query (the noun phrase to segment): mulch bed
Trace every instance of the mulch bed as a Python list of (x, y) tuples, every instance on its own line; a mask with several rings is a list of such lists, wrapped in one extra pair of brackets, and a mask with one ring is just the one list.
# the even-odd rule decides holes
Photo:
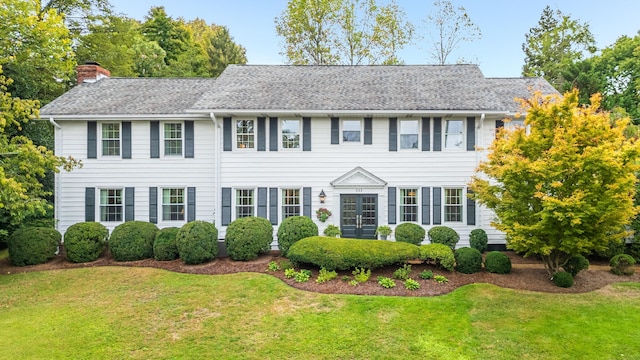
[[(276, 251), (263, 255), (255, 260), (246, 262), (234, 261), (229, 258), (219, 258), (205, 264), (195, 265), (185, 265), (181, 260), (167, 261), (158, 261), (151, 259), (129, 262), (115, 262), (108, 252), (94, 262), (78, 264), (69, 262), (61, 254), (45, 264), (21, 267), (12, 266), (7, 258), (0, 260), (0, 274), (12, 274), (25, 272), (103, 266), (149, 267), (190, 274), (225, 274), (243, 272), (267, 273), (280, 279), (287, 284), (298, 289), (320, 293), (397, 296), (430, 296), (446, 294), (461, 286), (476, 283), (488, 283), (507, 288), (550, 293), (583, 293), (600, 289), (612, 283), (629, 281), (640, 282), (640, 268), (631, 276), (618, 276), (610, 273), (608, 263), (601, 261), (592, 261), (589, 270), (583, 271), (576, 276), (574, 284), (571, 288), (561, 288), (553, 284), (540, 261), (532, 258), (524, 258), (512, 252), (505, 252), (511, 259), (513, 268), (510, 274), (494, 274), (484, 271), (473, 274), (463, 274), (439, 269), (432, 265), (420, 264), (412, 265), (411, 277), (419, 282), (422, 287), (418, 290), (406, 290), (401, 281), (396, 280), (396, 287), (391, 289), (382, 288), (375, 279), (379, 276), (385, 276), (391, 278), (393, 273), (398, 267), (389, 267), (373, 270), (368, 282), (354, 286), (341, 279), (344, 275), (352, 277), (351, 272), (345, 271), (339, 272), (337, 278), (321, 285), (315, 282), (318, 269), (308, 268), (313, 271), (314, 276), (309, 282), (299, 283), (292, 279), (285, 279), (283, 271), (267, 272), (267, 264), (272, 261), (280, 262), (285, 260)], [(424, 270), (432, 270), (434, 274), (446, 276), (448, 283), (439, 284), (432, 280), (421, 280), (418, 275)]]

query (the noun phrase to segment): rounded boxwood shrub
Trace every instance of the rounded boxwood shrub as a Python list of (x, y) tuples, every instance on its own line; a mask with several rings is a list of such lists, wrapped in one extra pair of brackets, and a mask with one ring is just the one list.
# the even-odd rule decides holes
[(253, 216), (236, 219), (228, 226), (225, 237), (225, 242), (227, 251), (230, 258), (237, 261), (243, 261), (252, 260), (256, 258), (261, 254), (269, 251), (273, 238), (273, 227), (268, 219)]
[(488, 253), (485, 257), (485, 267), (488, 272), (500, 274), (509, 274), (512, 268), (512, 264), (510, 258), (505, 254), (501, 252), (497, 251), (493, 251)]
[(482, 267), (482, 254), (476, 249), (468, 247), (464, 247), (456, 250), (454, 253), (456, 264), (455, 270), (462, 273), (469, 274), (475, 273), (480, 271)]
[(11, 263), (16, 266), (21, 266), (41, 264), (46, 262), (55, 256), (60, 241), (62, 236), (56, 229), (45, 227), (25, 227), (15, 231), (8, 237), (8, 250)]
[(282, 221), (278, 229), (277, 235), (278, 239), (278, 246), (281, 252), (282, 256), (286, 256), (287, 251), (292, 244), (304, 238), (312, 236), (318, 236), (318, 228), (311, 218), (303, 216), (291, 216)]
[(429, 238), (432, 243), (436, 243), (443, 244), (449, 246), (453, 250), (455, 250), (456, 245), (460, 239), (458, 233), (450, 227), (444, 226), (433, 226), (428, 232)]
[(627, 254), (619, 254), (610, 259), (611, 272), (617, 275), (630, 275), (634, 274), (635, 270), (634, 266), (636, 262), (633, 257)]
[(572, 286), (574, 281), (573, 277), (570, 273), (566, 272), (557, 272), (553, 274), (553, 278), (552, 278), (555, 285), (560, 287), (567, 288), (571, 287)]
[(375, 240), (351, 239), (331, 237), (317, 236), (302, 239), (291, 246), (288, 252), (288, 259), (297, 265), (309, 264), (329, 270), (347, 270), (356, 268), (371, 269), (400, 264), (419, 257), (419, 247), (415, 245), (406, 243)]
[(395, 237), (396, 241), (409, 243), (411, 244), (418, 245), (424, 240), (425, 236), (425, 230), (420, 225), (413, 223), (402, 223), (395, 228)]
[(148, 222), (136, 221), (128, 221), (116, 226), (109, 239), (109, 249), (115, 261), (133, 261), (147, 259), (153, 257), (153, 244), (155, 239), (155, 235), (158, 230), (156, 225)]
[(84, 222), (74, 224), (67, 229), (64, 236), (64, 246), (67, 260), (77, 263), (91, 262), (97, 260), (106, 247), (109, 231), (105, 226), (97, 222)]
[(450, 271), (454, 271), (455, 259), (453, 251), (451, 248), (443, 244), (424, 244), (426, 245), (421, 245), (419, 249), (420, 257), (425, 262), (434, 264), (443, 268)]
[(153, 248), (154, 256), (155, 259), (161, 261), (168, 261), (175, 260), (178, 256), (178, 251), (176, 243), (176, 238), (180, 228), (174, 227), (170, 227), (168, 228), (164, 228), (157, 231), (155, 236)]
[(486, 233), (483, 229), (475, 229), (470, 232), (469, 238), (470, 242), (470, 247), (478, 250), (482, 253), (487, 252), (488, 237)]
[(200, 264), (215, 259), (218, 254), (218, 231), (214, 224), (208, 222), (196, 220), (189, 222), (181, 227), (177, 233), (175, 241), (179, 256), (182, 261), (187, 264)]
[(576, 254), (569, 258), (563, 267), (564, 270), (569, 273), (574, 277), (581, 271), (589, 268), (589, 262), (584, 256), (579, 254)]

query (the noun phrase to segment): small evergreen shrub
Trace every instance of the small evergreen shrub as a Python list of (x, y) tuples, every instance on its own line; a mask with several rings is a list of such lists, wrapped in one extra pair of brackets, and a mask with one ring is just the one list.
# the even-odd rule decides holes
[(148, 222), (136, 221), (128, 221), (116, 226), (109, 239), (109, 249), (115, 261), (131, 261), (147, 259), (153, 257), (153, 244), (155, 239), (155, 235), (158, 230), (156, 225)]
[(405, 280), (409, 278), (412, 266), (409, 264), (404, 264), (403, 267), (399, 268), (398, 269), (394, 271), (393, 276), (394, 279)]
[(409, 278), (404, 281), (404, 285), (406, 289), (411, 290), (418, 290), (420, 289), (420, 285), (416, 280)]
[(497, 251), (492, 251), (487, 254), (485, 258), (485, 267), (488, 272), (500, 274), (509, 274), (512, 268), (512, 264), (510, 258), (505, 254), (501, 252)]
[(281, 252), (282, 256), (286, 256), (286, 252), (292, 244), (301, 239), (312, 236), (318, 236), (318, 228), (311, 218), (303, 216), (291, 216), (282, 221), (278, 229), (277, 235), (278, 239), (278, 246)]
[(443, 244), (449, 247), (454, 250), (460, 238), (457, 232), (451, 228), (446, 226), (435, 226), (430, 229), (428, 233), (429, 237), (431, 243)]
[(569, 273), (574, 277), (581, 271), (589, 268), (589, 262), (584, 256), (579, 254), (576, 254), (569, 258), (563, 267), (564, 270)]
[(553, 274), (553, 281), (555, 285), (559, 287), (568, 288), (572, 286), (574, 281), (573, 277), (570, 273), (566, 272), (557, 272)]
[(610, 259), (611, 272), (617, 275), (633, 275), (635, 271), (634, 266), (636, 262), (635, 262), (634, 258), (627, 254), (619, 254)]
[(45, 263), (55, 256), (60, 241), (62, 236), (56, 229), (47, 227), (25, 227), (14, 231), (9, 237), (7, 242), (9, 255), (11, 263), (16, 266), (21, 266), (41, 264)]
[(215, 259), (218, 254), (218, 231), (214, 224), (208, 222), (196, 220), (189, 222), (181, 227), (176, 236), (176, 245), (180, 259), (187, 264), (200, 264)]
[(419, 276), (421, 279), (426, 280), (432, 279), (434, 276), (433, 272), (430, 270), (425, 270), (421, 272)]
[(161, 261), (169, 261), (177, 259), (179, 255), (176, 243), (176, 238), (180, 228), (174, 227), (170, 227), (168, 228), (164, 228), (157, 231), (154, 242), (153, 251), (154, 249), (154, 259)]
[(450, 247), (442, 244), (426, 244), (420, 246), (420, 259), (429, 263), (433, 264), (450, 271), (454, 271), (455, 259), (453, 251)]
[(483, 229), (475, 229), (470, 232), (469, 238), (470, 242), (470, 247), (478, 250), (482, 253), (487, 252), (488, 242), (488, 237), (486, 233)]
[(425, 230), (420, 225), (412, 223), (402, 223), (395, 228), (395, 237), (396, 241), (400, 242), (404, 242), (416, 245), (418, 245), (424, 240), (425, 236)]
[(378, 284), (382, 286), (384, 288), (388, 289), (392, 288), (396, 286), (396, 284), (394, 280), (390, 278), (381, 276), (378, 276), (377, 279)]
[(102, 253), (106, 248), (109, 231), (105, 226), (97, 222), (81, 222), (70, 226), (66, 231), (64, 237), (64, 246), (67, 260), (77, 263), (91, 262), (97, 260)]
[(341, 232), (339, 227), (334, 225), (329, 225), (324, 229), (323, 234), (328, 237), (339, 237), (341, 236)]
[(228, 254), (231, 259), (238, 261), (246, 261), (256, 259), (260, 254), (268, 252), (271, 248), (270, 246), (273, 240), (273, 227), (268, 219), (252, 216), (235, 219), (227, 228), (225, 238), (225, 242)]
[(467, 247), (463, 247), (456, 250), (454, 253), (456, 264), (455, 269), (459, 272), (467, 274), (475, 273), (480, 271), (482, 267), (482, 256), (480, 252), (476, 249), (471, 248)]

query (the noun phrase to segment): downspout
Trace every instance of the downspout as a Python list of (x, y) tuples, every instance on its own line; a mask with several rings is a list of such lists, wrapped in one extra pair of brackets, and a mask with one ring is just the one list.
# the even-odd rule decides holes
[[(55, 229), (60, 232), (58, 215), (60, 214), (59, 203), (58, 198), (60, 191), (60, 174), (56, 172), (54, 175), (54, 213)], [(54, 127), (54, 154), (59, 154), (60, 152), (58, 148), (62, 143), (62, 127), (55, 121), (53, 117), (49, 117), (49, 121)]]
[(213, 122), (214, 126), (215, 148), (215, 159), (214, 163), (215, 179), (215, 197), (216, 199), (214, 213), (214, 224), (221, 224), (221, 211), (218, 211), (222, 208), (221, 201), (221, 158), (220, 160), (221, 152), (221, 132), (220, 128), (221, 126), (214, 113), (210, 112), (210, 117)]

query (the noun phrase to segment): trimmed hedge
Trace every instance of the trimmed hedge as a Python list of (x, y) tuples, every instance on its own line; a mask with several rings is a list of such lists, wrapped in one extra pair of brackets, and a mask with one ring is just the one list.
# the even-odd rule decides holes
[(635, 263), (635, 259), (631, 256), (627, 254), (619, 254), (610, 259), (611, 272), (617, 275), (631, 275), (635, 273), (635, 269), (634, 267)]
[(273, 238), (273, 227), (269, 220), (263, 218), (251, 216), (237, 219), (232, 222), (227, 228), (225, 237), (225, 241), (227, 252), (230, 258), (237, 261), (243, 261), (252, 260), (256, 258), (261, 254), (269, 251)]
[(583, 255), (577, 254), (569, 258), (563, 267), (564, 270), (569, 273), (574, 277), (581, 271), (589, 268), (589, 262)]
[(395, 240), (400, 242), (404, 242), (416, 245), (420, 245), (420, 243), (424, 240), (426, 231), (420, 225), (412, 223), (403, 223), (395, 227)]
[(432, 263), (450, 271), (454, 271), (455, 259), (453, 251), (451, 248), (443, 244), (424, 244), (426, 245), (421, 245), (419, 251), (420, 255), (420, 259), (429, 263)]
[(476, 249), (471, 248), (467, 247), (457, 249), (454, 253), (456, 262), (456, 271), (467, 274), (472, 274), (478, 272), (482, 269), (482, 254)]
[(559, 287), (568, 288), (572, 286), (574, 282), (573, 276), (570, 273), (566, 272), (557, 272), (553, 274), (553, 278), (552, 279), (555, 285)]
[(486, 252), (488, 247), (488, 237), (486, 233), (483, 229), (475, 229), (470, 232), (469, 238), (470, 242), (470, 247), (478, 250), (482, 253)]
[(113, 231), (109, 239), (109, 249), (115, 261), (133, 261), (147, 259), (153, 257), (153, 244), (155, 239), (155, 235), (158, 230), (156, 225), (148, 222), (136, 221), (128, 221), (117, 226)]
[(278, 229), (277, 235), (278, 239), (278, 246), (281, 252), (282, 256), (286, 256), (287, 251), (292, 244), (304, 238), (312, 236), (318, 236), (318, 228), (311, 218), (303, 216), (291, 216), (283, 220)]
[(208, 222), (196, 220), (189, 222), (181, 227), (176, 236), (176, 244), (180, 259), (187, 264), (200, 264), (216, 258), (218, 254), (218, 231), (214, 224)]
[(443, 244), (449, 246), (454, 251), (456, 246), (460, 238), (458, 233), (453, 229), (449, 227), (445, 226), (433, 226), (428, 232), (429, 238), (431, 243), (436, 243)]
[(355, 268), (373, 269), (387, 266), (400, 264), (408, 260), (419, 258), (419, 247), (412, 244), (397, 242), (374, 240), (348, 239), (341, 238), (316, 236), (303, 239), (290, 246), (288, 253), (288, 259), (296, 264), (311, 264), (329, 270), (347, 270)]
[(509, 274), (512, 268), (512, 264), (510, 258), (505, 254), (501, 252), (497, 251), (493, 251), (488, 253), (485, 257), (485, 267), (488, 272), (500, 274)]
[(169, 261), (177, 259), (179, 254), (176, 243), (176, 238), (180, 228), (174, 227), (170, 227), (161, 229), (156, 233), (154, 241), (153, 250), (155, 259), (161, 261)]
[(60, 233), (55, 229), (47, 227), (26, 227), (14, 231), (9, 237), (7, 242), (9, 255), (11, 263), (16, 266), (21, 266), (41, 264), (46, 262), (55, 256), (60, 241), (62, 237)]
[(81, 222), (70, 226), (66, 231), (64, 237), (64, 246), (67, 260), (77, 263), (91, 262), (97, 260), (106, 247), (109, 231), (105, 226), (97, 222)]

